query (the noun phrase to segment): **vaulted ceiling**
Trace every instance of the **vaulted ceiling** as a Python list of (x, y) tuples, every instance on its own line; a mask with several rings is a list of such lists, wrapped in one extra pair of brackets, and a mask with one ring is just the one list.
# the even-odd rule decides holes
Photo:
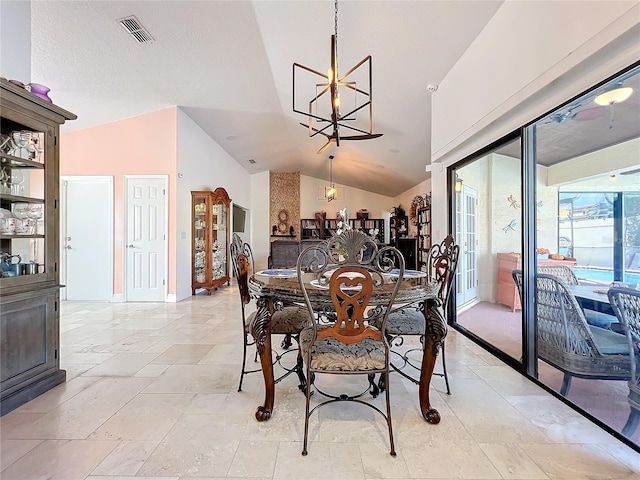
[[(329, 178), (328, 155), (334, 155), (334, 181), (392, 197), (429, 178), (424, 166), (430, 162), (431, 95), (426, 85), (440, 83), (497, 10), (503, 1), (367, 1), (341, 0), (338, 6), (338, 60), (341, 75), (369, 54), (373, 60), (373, 131), (384, 135), (374, 140), (344, 142), (317, 155), (325, 139), (319, 137), (309, 138), (307, 130), (298, 124), (306, 119), (292, 111), (292, 63), (297, 62), (325, 73), (330, 63), (330, 37), (334, 30), (334, 2), (330, 0), (300, 1), (82, 1), (32, 1), (32, 81), (50, 86), (53, 101), (78, 115), (78, 120), (64, 125), (63, 133), (92, 127), (176, 105), (183, 109), (191, 118), (249, 172), (292, 171), (319, 178)], [(133, 40), (117, 20), (134, 14), (155, 40), (142, 45)], [(316, 86), (309, 84), (310, 98)]]

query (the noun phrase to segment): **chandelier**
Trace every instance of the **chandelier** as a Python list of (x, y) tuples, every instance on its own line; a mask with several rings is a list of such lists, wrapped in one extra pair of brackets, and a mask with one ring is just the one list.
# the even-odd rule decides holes
[[(378, 138), (383, 134), (373, 134), (372, 113), (372, 60), (370, 55), (366, 57), (344, 74), (339, 76), (338, 69), (338, 1), (335, 0), (334, 33), (331, 37), (331, 64), (326, 74), (297, 63), (293, 63), (293, 111), (307, 117), (307, 123), (300, 124), (309, 130), (309, 137), (320, 135), (326, 138), (326, 143), (318, 150), (318, 154), (322, 153), (332, 144), (340, 146), (340, 140), (362, 140)], [(297, 71), (299, 76), (305, 72), (312, 74), (313, 78), (321, 77), (322, 81), (316, 79), (315, 88), (315, 93), (308, 102), (306, 111), (296, 105), (297, 92), (296, 75)], [(364, 109), (368, 110), (368, 130), (356, 123), (357, 119), (356, 113)], [(341, 106), (344, 106), (346, 97), (353, 99), (353, 104), (341, 111)], [(360, 85), (353, 77), (362, 78)], [(341, 130), (347, 130), (347, 135), (342, 134)], [(320, 105), (322, 100), (326, 100), (324, 104)]]
[(329, 158), (330, 164), (330, 185), (325, 188), (325, 196), (328, 202), (335, 200), (337, 196), (337, 190), (335, 187), (333, 180), (333, 171), (332, 167), (334, 156), (330, 154)]

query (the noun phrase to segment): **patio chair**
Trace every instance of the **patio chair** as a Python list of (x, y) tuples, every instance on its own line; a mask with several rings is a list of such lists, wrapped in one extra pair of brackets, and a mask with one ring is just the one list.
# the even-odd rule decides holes
[[(424, 314), (424, 306), (422, 302), (418, 305), (403, 307), (390, 312), (385, 332), (392, 347), (400, 347), (404, 342), (403, 336), (419, 336), (422, 347), (410, 349), (404, 352), (393, 348), (391, 352), (401, 359), (402, 363), (398, 365), (391, 363), (391, 368), (418, 385), (421, 381), (404, 370), (408, 366), (419, 372), (421, 367), (410, 355), (424, 348), (425, 319)], [(453, 236), (449, 235), (439, 244), (433, 245), (429, 252), (427, 270), (429, 278), (439, 284), (439, 298), (442, 303), (443, 315), (446, 320), (451, 289), (459, 258), (459, 245), (456, 245)], [(443, 341), (441, 354), (443, 369), (442, 373), (436, 371), (432, 374), (444, 377), (447, 393), (451, 394), (450, 386), (446, 368), (445, 345)], [(384, 388), (382, 382), (379, 387)]]
[[(630, 350), (626, 336), (588, 324), (581, 308), (565, 282), (556, 276), (538, 273), (536, 277), (536, 297), (537, 353), (539, 358), (564, 373), (560, 394), (567, 396), (573, 377), (604, 380), (629, 380), (631, 376)], [(513, 270), (512, 275), (522, 298), (523, 277), (521, 270)]]
[(609, 299), (619, 321), (626, 333), (630, 345), (631, 367), (631, 378), (628, 383), (629, 391), (628, 399), (630, 407), (630, 411), (628, 419), (623, 428), (621, 433), (627, 437), (631, 437), (636, 429), (640, 421), (640, 291), (631, 288), (613, 287), (608, 292)]
[[(567, 285), (579, 285), (579, 281), (571, 268), (565, 265), (537, 265), (537, 272), (561, 278)], [(615, 316), (602, 312), (586, 308), (584, 308), (583, 311), (588, 324), (602, 328), (610, 329), (620, 333), (620, 330), (613, 324), (617, 324), (617, 320)]]
[[(383, 247), (379, 249), (373, 238), (360, 231), (349, 230), (329, 239), (327, 243), (315, 245), (305, 249), (299, 257), (297, 267), (298, 277), (310, 317), (314, 319), (311, 326), (303, 330), (300, 337), (307, 378), (304, 436), (302, 455), (307, 455), (310, 416), (320, 407), (337, 402), (348, 401), (368, 406), (378, 412), (387, 422), (391, 455), (396, 456), (393, 435), (389, 390), (386, 389), (386, 413), (373, 404), (360, 398), (368, 392), (368, 385), (361, 393), (354, 393), (353, 375), (367, 375), (370, 385), (375, 392), (375, 374), (382, 374), (389, 386), (389, 346), (386, 338), (382, 333), (391, 307), (400, 288), (404, 272), (404, 260), (400, 252), (394, 247)], [(316, 383), (319, 374), (348, 375), (350, 380), (344, 384), (345, 393), (335, 394), (321, 390)], [(382, 315), (382, 329), (372, 326), (366, 317), (371, 298), (382, 299), (384, 309), (373, 309), (378, 314)], [(310, 403), (312, 384), (318, 393), (328, 398), (310, 409)], [(332, 304), (335, 321), (327, 323), (322, 301)], [(387, 284), (383, 275), (395, 268), (399, 268), (398, 280)], [(367, 260), (363, 254), (369, 244), (372, 248), (372, 254)], [(319, 294), (328, 287), (329, 296)], [(309, 275), (314, 279), (311, 284), (307, 283)]]
[(569, 266), (565, 265), (552, 265), (542, 264), (544, 265), (537, 264), (537, 272), (543, 274), (552, 275), (560, 278), (568, 285), (578, 285), (579, 282), (573, 271)]
[[(243, 350), (241, 374), (238, 389), (239, 393), (242, 389), (244, 374), (259, 372), (262, 369), (247, 369), (247, 348), (255, 344), (249, 329), (256, 312), (246, 315), (246, 309), (252, 300), (249, 293), (248, 280), (254, 273), (255, 269), (252, 251), (249, 244), (244, 242), (235, 232), (231, 245), (231, 255), (234, 274), (237, 279), (241, 302), (241, 316), (243, 335)], [(271, 333), (286, 335), (281, 346), (287, 350), (291, 344), (291, 338), (295, 339), (298, 344), (296, 365), (292, 368), (287, 367), (281, 363), (282, 356), (295, 350), (289, 350), (275, 356), (274, 363), (279, 363), (286, 372), (276, 380), (276, 383), (285, 378), (293, 372), (297, 373), (300, 382), (299, 387), (303, 391), (306, 382), (299, 344), (299, 335), (305, 323), (309, 321), (308, 311), (302, 306), (284, 306), (283, 308), (274, 310), (271, 322)], [(257, 353), (253, 360), (257, 362)]]

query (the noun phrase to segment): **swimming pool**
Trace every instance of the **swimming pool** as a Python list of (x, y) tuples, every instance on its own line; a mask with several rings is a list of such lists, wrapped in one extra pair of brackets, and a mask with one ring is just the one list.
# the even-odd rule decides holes
[[(608, 269), (593, 268), (587, 267), (575, 267), (574, 272), (578, 279), (586, 279), (606, 283), (613, 282), (613, 271)], [(626, 272), (624, 282), (634, 285), (640, 283), (640, 273), (632, 272)]]

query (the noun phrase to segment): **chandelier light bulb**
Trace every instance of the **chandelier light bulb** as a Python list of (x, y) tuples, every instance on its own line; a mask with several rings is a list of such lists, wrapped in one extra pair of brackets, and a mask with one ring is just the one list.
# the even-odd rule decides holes
[(596, 95), (595, 101), (598, 105), (607, 106), (623, 102), (631, 96), (633, 92), (633, 88), (629, 87), (620, 87), (605, 91), (597, 96)]

